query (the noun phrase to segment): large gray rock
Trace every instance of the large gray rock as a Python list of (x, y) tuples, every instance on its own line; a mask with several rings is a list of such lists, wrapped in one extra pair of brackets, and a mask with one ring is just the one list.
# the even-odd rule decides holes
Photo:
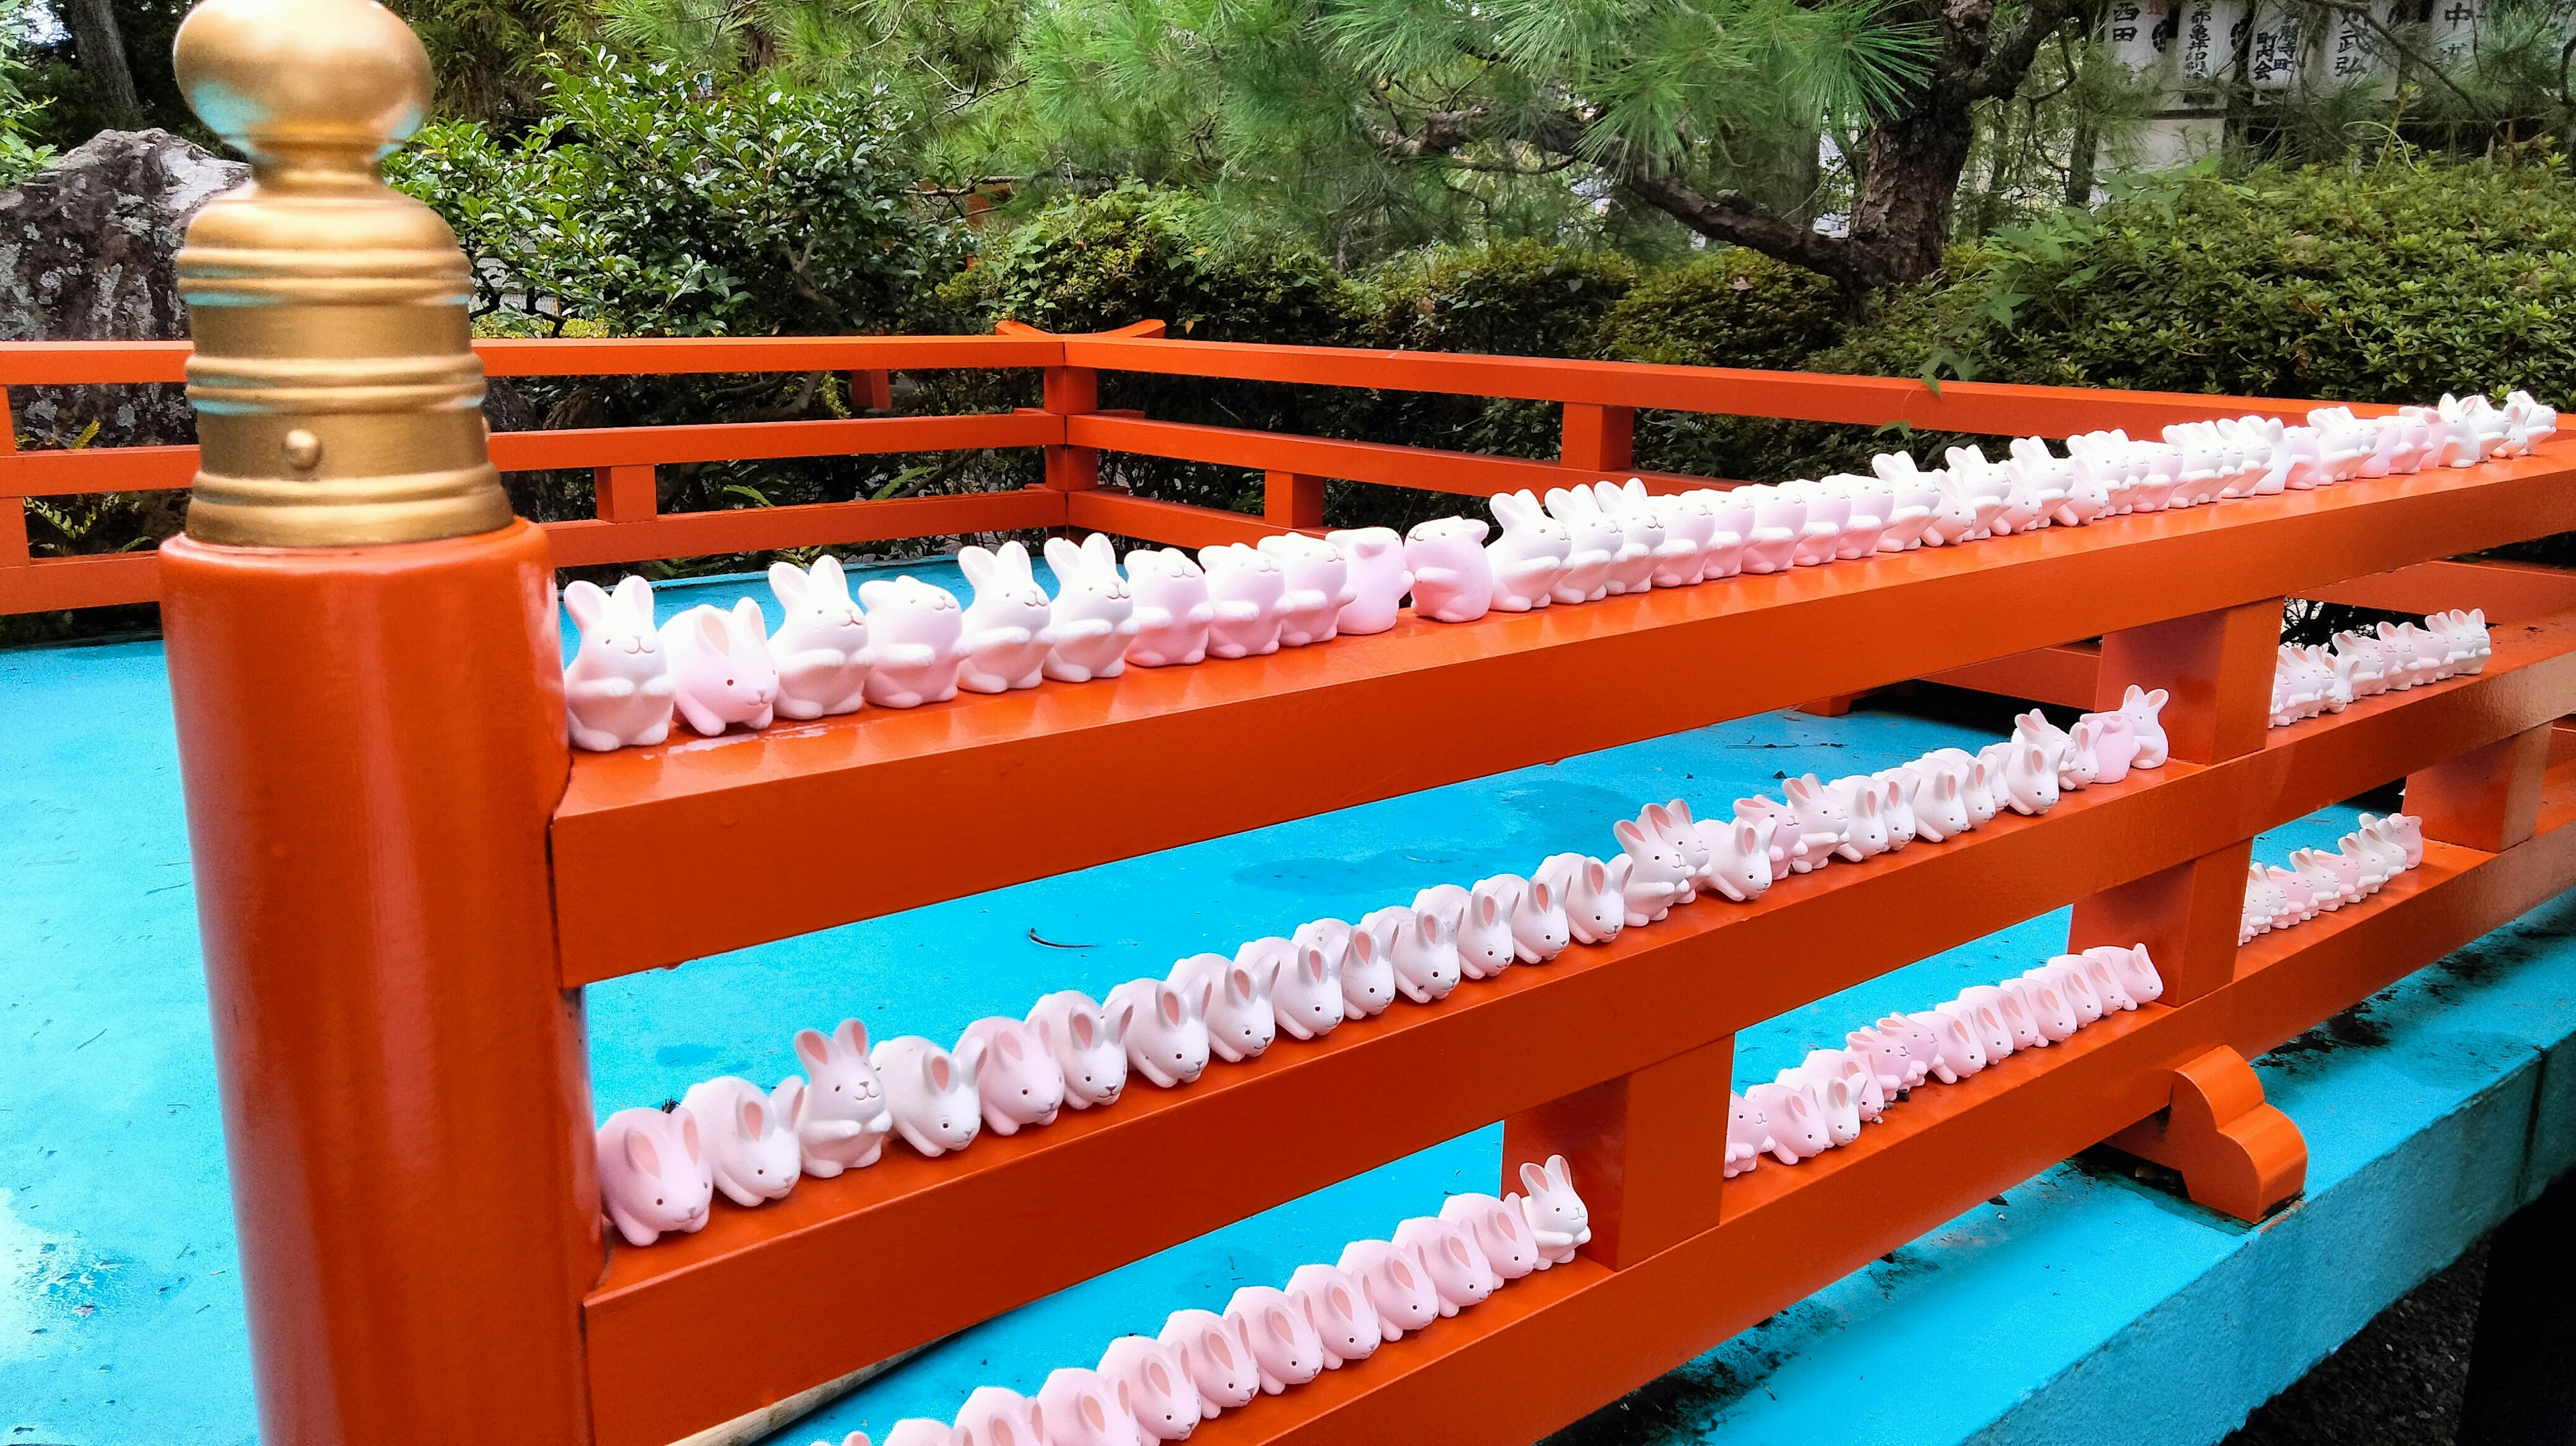
[[(187, 224), (210, 199), (247, 179), (248, 166), (221, 159), (181, 138), (155, 129), (136, 132), (105, 131), (63, 157), (57, 165), (0, 195), (0, 340), (178, 340), (188, 335), (185, 311), (177, 294), (175, 261)], [(35, 446), (73, 445), (95, 421), (100, 427), (88, 445), (111, 446), (193, 442), (195, 422), (179, 385), (10, 388), (16, 429)]]

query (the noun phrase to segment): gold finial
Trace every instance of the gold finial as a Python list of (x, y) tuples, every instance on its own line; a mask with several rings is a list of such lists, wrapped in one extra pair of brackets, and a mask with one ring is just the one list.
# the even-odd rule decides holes
[(385, 186), (376, 163), (422, 123), (433, 84), (426, 52), (402, 21), (371, 0), (205, 0), (189, 14), (176, 36), (176, 74), (194, 111), (252, 161), (252, 181), (210, 203), (192, 223), (176, 265), (196, 344), (187, 372), (203, 453), (186, 526), (191, 538), (221, 544), (292, 547), (365, 546), (469, 535), (506, 526), (512, 514), (488, 455), (482, 369), (470, 346), (471, 272), (452, 231), (433, 210)]

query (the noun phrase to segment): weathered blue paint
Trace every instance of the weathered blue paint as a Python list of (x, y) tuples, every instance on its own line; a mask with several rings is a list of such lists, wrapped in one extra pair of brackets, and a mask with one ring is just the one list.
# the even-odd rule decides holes
[[(1711, 1353), (1688, 1372), (1685, 1440), (1826, 1442), (2101, 1439), (2206, 1442), (2431, 1269), (2576, 1152), (2576, 1073), (2562, 1064), (2576, 1021), (2575, 905), (2559, 904), (2400, 986), (2366, 1013), (2385, 1041), (2290, 1052), (2265, 1065), (2277, 1096), (2308, 1131), (2315, 1157), (2309, 1201), (2254, 1232), (2125, 1181), (2063, 1166)], [(0, 1081), (0, 1441), (234, 1443), (253, 1439), (248, 1374), (169, 715), (157, 643), (0, 652), (0, 659)], [(1519, 868), (1562, 848), (1608, 851), (1607, 824), (1649, 797), (1733, 798), (1789, 772), (1875, 769), (1971, 733), (1867, 710), (1834, 721), (1775, 714), (1052, 879), (594, 988), (590, 1016), (598, 1112), (675, 1096), (693, 1080), (735, 1071), (769, 1082), (793, 1069), (787, 1030), (856, 1013), (875, 1031), (951, 1036), (980, 1013), (1021, 1011), (1044, 988), (1105, 988), (1191, 952), (1406, 898), (1417, 885)], [(1087, 1363), (1110, 1337), (1263, 1281), (1496, 1178), (1500, 1132), (1489, 1128), (1364, 1175), (979, 1326), (777, 1440), (799, 1443), (919, 1412), (947, 1413), (985, 1381), (1033, 1389), (1053, 1365)], [(1923, 1004), (2051, 952), (2065, 924), (2050, 915), (1767, 1023), (1740, 1040), (1739, 1078), (1755, 1080), (1889, 1006)], [(794, 846), (840, 849), (855, 869), (900, 840), (861, 838), (820, 819)], [(745, 579), (664, 588), (663, 611), (742, 594)], [(2350, 825), (2328, 814), (2265, 840), (2268, 859)], [(2120, 1382), (2188, 1378), (2191, 1391), (2136, 1393)]]

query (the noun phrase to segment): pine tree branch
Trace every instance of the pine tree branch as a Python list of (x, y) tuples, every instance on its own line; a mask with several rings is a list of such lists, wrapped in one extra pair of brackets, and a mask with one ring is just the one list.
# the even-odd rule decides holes
[(2081, 0), (2031, 0), (2017, 24), (1987, 45), (1983, 56), (1962, 80), (1962, 88), (1971, 100), (2010, 94), (2017, 90), (2035, 60), (2038, 49), (2080, 9)]

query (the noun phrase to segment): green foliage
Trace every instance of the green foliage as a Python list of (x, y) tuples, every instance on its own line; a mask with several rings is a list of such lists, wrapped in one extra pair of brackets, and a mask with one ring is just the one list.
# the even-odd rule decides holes
[(511, 132), (535, 120), (544, 110), (547, 64), (556, 52), (570, 48), (591, 28), (589, 9), (581, 0), (388, 0), (388, 7), (408, 23), (427, 48), (438, 87), (432, 114), (444, 119), (481, 121)]
[(923, 211), (910, 178), (880, 147), (885, 121), (870, 97), (747, 85), (719, 88), (706, 77), (662, 65), (632, 65), (595, 51), (583, 68), (552, 71), (549, 113), (515, 141), (472, 122), (435, 125), (388, 163), (392, 181), (450, 216), (477, 267), (479, 308), (595, 320), (624, 335), (749, 335), (880, 332), (905, 329), (924, 320), (938, 282), (963, 261), (962, 242)]
[(1607, 359), (1672, 364), (1794, 370), (1817, 350), (1839, 339), (1846, 316), (1844, 301), (1832, 283), (1818, 275), (1740, 248), (1709, 252), (1682, 264), (1645, 273), (1603, 320), (1597, 351)]
[(1814, 362), (1821, 369), (2003, 381), (2371, 401), (2421, 401), (2445, 391), (2523, 387), (2554, 403), (2576, 398), (2576, 342), (2564, 320), (2576, 298), (2576, 182), (2560, 164), (2446, 166), (2402, 161), (2369, 168), (2260, 169), (2238, 180), (2201, 172), (2142, 186), (2096, 213), (2068, 212), (1998, 233), (1959, 257), (1954, 283), (1888, 299), (1868, 325)]

